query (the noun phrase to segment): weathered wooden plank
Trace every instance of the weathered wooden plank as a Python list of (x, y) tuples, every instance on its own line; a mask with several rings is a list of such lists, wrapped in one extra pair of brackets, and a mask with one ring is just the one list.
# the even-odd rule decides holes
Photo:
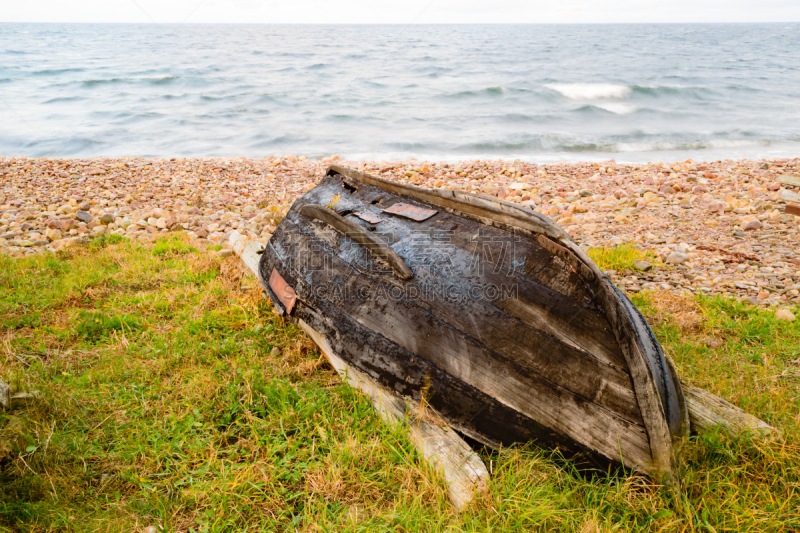
[[(554, 256), (529, 239), (516, 237), (503, 230), (441, 212), (430, 221), (414, 225), (412, 231), (408, 226), (387, 219), (374, 229), (393, 242), (393, 247), (417, 268), (424, 267), (436, 273), (441, 282), (448, 281), (466, 295), (474, 287), (516, 287), (520, 289), (512, 298), (504, 297), (505, 293), (500, 291), (496, 300), (491, 303), (504, 312), (518, 318), (542, 332), (570, 345), (582, 349), (603, 362), (622, 369), (628, 367), (610, 325), (600, 310), (581, 304), (593, 298), (585, 288), (577, 292), (583, 285), (579, 277)], [(375, 187), (364, 185), (352, 196), (340, 195), (341, 207), (370, 210), (373, 202), (387, 193)], [(330, 187), (320, 186), (308, 198), (324, 203), (343, 190), (340, 179), (328, 178)], [(324, 232), (331, 247), (340, 251), (341, 236)], [(431, 264), (420, 263), (420, 258), (430, 258), (432, 251), (440, 261), (444, 258), (447, 264), (440, 264), (434, 259)], [(371, 264), (357, 265), (350, 264), (364, 272), (380, 270)], [(510, 239), (515, 240), (511, 253), (501, 249)], [(486, 246), (489, 257), (484, 257), (481, 248)], [(479, 232), (484, 234), (481, 239), (473, 239)], [(354, 203), (353, 197), (364, 203)], [(571, 291), (564, 286), (573, 286)]]
[(40, 395), (39, 391), (32, 391), (28, 392), (16, 391), (11, 386), (0, 380), (0, 406), (11, 409), (24, 406), (29, 402), (37, 399)]
[(264, 244), (252, 237), (242, 234), (237, 231), (232, 231), (229, 237), (229, 245), (233, 248), (234, 252), (242, 261), (248, 269), (258, 277), (259, 268), (260, 254), (265, 248)]
[[(516, 275), (543, 285), (577, 300), (587, 302), (593, 298), (578, 274), (566, 266), (564, 262), (530, 239), (517, 236), (505, 229), (492, 226), (443, 210), (431, 219), (411, 226), (392, 219), (383, 220), (374, 230), (380, 234), (389, 235), (411, 243), (404, 246), (418, 249), (418, 238), (426, 233), (434, 233), (444, 237), (444, 243), (440, 240), (435, 243), (458, 247), (468, 252), (470, 257), (481, 258), (483, 263), (490, 264), (499, 271), (514, 271)], [(348, 193), (343, 185), (341, 176), (330, 176), (306, 197), (324, 205), (337, 195), (342, 212), (361, 210), (379, 216), (384, 206), (398, 202), (398, 198), (390, 196), (375, 186), (363, 185), (354, 193)], [(382, 198), (381, 203), (374, 207), (372, 202)]]
[(13, 394), (13, 390), (11, 387), (1, 380), (0, 381), (0, 406), (5, 407), (10, 407), (10, 399)]
[(364, 229), (359, 225), (320, 205), (308, 204), (300, 208), (303, 214), (321, 221), (346, 234), (352, 239), (367, 247), (369, 251), (378, 255), (387, 262), (401, 279), (410, 279), (414, 274), (392, 248), (380, 238)]
[[(651, 368), (652, 355), (647, 351), (658, 351), (658, 346), (654, 339), (647, 339), (649, 344), (645, 345), (641, 337), (642, 332), (635, 329), (634, 321), (638, 310), (630, 309), (629, 302), (617, 290), (611, 282), (573, 241), (562, 241), (575, 255), (596, 272), (597, 295), (602, 303), (621, 349), (628, 363), (642, 417), (646, 426), (652, 457), (651, 474), (662, 482), (673, 486), (678, 484), (677, 469), (677, 452), (675, 446), (679, 443), (679, 439), (673, 439), (673, 429), (667, 419), (671, 414), (660, 393), (656, 381), (665, 386), (669, 376), (663, 368), (659, 374)], [(675, 433), (682, 434), (684, 425), (688, 428), (688, 414), (680, 413), (681, 421)], [(684, 400), (679, 386), (675, 394), (679, 395), (678, 402)], [(678, 410), (686, 411), (685, 405)]]
[[(407, 423), (411, 440), (420, 453), (443, 477), (447, 485), (448, 495), (456, 508), (461, 509), (470, 504), (477, 494), (486, 490), (489, 474), (484, 463), (463, 440), (449, 427), (442, 423), (435, 423), (433, 418), (422, 413), (419, 408), (377, 384), (360, 372), (343, 361), (333, 350), (323, 336), (302, 320), (298, 323), (319, 347), (330, 363), (351, 385), (366, 394), (385, 421), (396, 423)], [(259, 253), (264, 247), (260, 242), (243, 236), (237, 232), (231, 232), (230, 243), (234, 250), (252, 272), (259, 278), (258, 261), (260, 257)]]
[[(649, 463), (649, 453), (646, 436), (643, 428), (619, 415), (550, 382), (521, 365), (511, 364), (466, 338), (461, 332), (434, 319), (427, 321), (413, 307), (378, 299), (349, 309), (351, 316), (367, 328), (375, 330), (381, 327), (389, 339), (455, 377), (473, 384), (476, 388), (549, 427), (582, 443), (613, 459), (622, 451), (632, 464), (645, 465)], [(605, 390), (597, 391), (597, 397)]]
[[(380, 325), (397, 312), (410, 321), (421, 323), (434, 318), (461, 332), (447, 352), (457, 359), (471, 353), (477, 360), (491, 351), (525, 368), (533, 371), (546, 380), (616, 413), (633, 423), (642, 423), (628, 372), (616, 366), (606, 364), (571, 344), (566, 344), (505, 313), (481, 299), (471, 298), (465, 293), (458, 297), (441, 299), (439, 294), (452, 287), (445, 286), (443, 291), (427, 297), (422, 292), (442, 285), (443, 279), (414, 263), (415, 279), (405, 287), (406, 298), (402, 301), (391, 294), (394, 287), (386, 284), (386, 277), (367, 274), (352, 277), (350, 267), (332, 253), (324, 262), (327, 266), (324, 271), (306, 271), (305, 276), (316, 287), (313, 292), (332, 301), (363, 323), (364, 315), (371, 314), (370, 318), (380, 322), (373, 324), (376, 331), (383, 331)], [(286, 248), (284, 253), (290, 256), (296, 255), (316, 238), (308, 229), (295, 224), (290, 215), (285, 232), (278, 234), (277, 239)], [(380, 292), (381, 301), (366, 302)], [(361, 295), (357, 300), (346, 296)]]
[(557, 433), (466, 383), (439, 369), (415, 354), (404, 349), (372, 330), (361, 325), (332, 304), (318, 300), (313, 308), (300, 302), (293, 316), (313, 325), (316, 330), (324, 333), (335, 351), (374, 381), (406, 398), (419, 402), (422, 398), (454, 428), (478, 441), (495, 448), (521, 442), (532, 442), (549, 449), (558, 448), (564, 455), (588, 466), (605, 471), (613, 463), (593, 450)]
[(692, 431), (697, 433), (720, 427), (726, 432), (735, 436), (748, 433), (754, 436), (762, 436), (771, 437), (780, 435), (779, 431), (765, 422), (709, 392), (686, 383), (682, 381), (682, 387), (687, 403)]

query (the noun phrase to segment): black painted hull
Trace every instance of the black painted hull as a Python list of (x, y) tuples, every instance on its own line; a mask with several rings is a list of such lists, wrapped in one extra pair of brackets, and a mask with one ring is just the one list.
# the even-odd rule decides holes
[(583, 453), (602, 464), (619, 463), (650, 474), (674, 474), (674, 443), (685, 435), (688, 425), (680, 384), (642, 316), (567, 236), (544, 217), (518, 212), (506, 204), (465, 195), (439, 199), (422, 190), (394, 185), (346, 169), (332, 168), (325, 180), (294, 204), (264, 250), (259, 267), (263, 285), (277, 309), (291, 320), (302, 320), (322, 334), (340, 357), (382, 385), (409, 399), (424, 400), (456, 429), (477, 440), (493, 446), (528, 441), (560, 449), (568, 455)]

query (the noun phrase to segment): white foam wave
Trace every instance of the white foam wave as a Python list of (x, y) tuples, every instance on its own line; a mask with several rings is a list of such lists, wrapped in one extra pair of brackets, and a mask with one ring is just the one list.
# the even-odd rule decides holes
[(577, 83), (575, 84), (546, 84), (545, 87), (555, 91), (570, 99), (577, 100), (591, 100), (607, 98), (626, 98), (632, 91), (631, 87), (625, 85), (602, 83)]
[(154, 74), (152, 75), (142, 75), (137, 77), (136, 79), (143, 80), (161, 80), (176, 79), (176, 75), (162, 74)]
[(639, 152), (700, 150), (734, 148), (741, 148), (770, 145), (769, 141), (761, 140), (724, 139), (711, 140), (685, 143), (675, 142), (648, 143), (644, 142), (617, 143), (611, 146), (609, 151), (624, 152)]
[(603, 109), (612, 113), (621, 115), (628, 114), (632, 113), (638, 110), (637, 106), (630, 104), (618, 102), (604, 102), (600, 103), (595, 103), (591, 105)]

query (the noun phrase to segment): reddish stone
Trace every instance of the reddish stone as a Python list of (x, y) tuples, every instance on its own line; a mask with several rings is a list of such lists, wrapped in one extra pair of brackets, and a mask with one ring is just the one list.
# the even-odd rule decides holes
[(750, 231), (757, 230), (761, 229), (763, 225), (760, 221), (756, 220), (753, 220), (748, 222), (743, 226), (744, 231)]
[(790, 215), (799, 216), (800, 216), (800, 204), (792, 203), (790, 203), (785, 206), (785, 213)]

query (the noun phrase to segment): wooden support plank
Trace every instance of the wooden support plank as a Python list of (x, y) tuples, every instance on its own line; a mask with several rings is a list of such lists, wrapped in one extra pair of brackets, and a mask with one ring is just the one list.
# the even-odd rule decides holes
[(40, 395), (39, 391), (22, 392), (13, 390), (13, 387), (0, 380), (0, 406), (2, 407), (11, 409), (24, 406), (30, 401), (36, 400)]
[(229, 238), (229, 243), (238, 257), (242, 260), (246, 267), (258, 277), (258, 266), (260, 258), (260, 253), (264, 248), (264, 244), (252, 237), (240, 234), (238, 231), (233, 231)]
[[(341, 359), (332, 349), (324, 336), (300, 319), (299, 325), (319, 347), (335, 370), (352, 386), (366, 394), (385, 422), (390, 423), (400, 423), (407, 424), (410, 439), (419, 452), (442, 476), (447, 484), (448, 496), (458, 510), (470, 504), (478, 494), (486, 490), (489, 476), (485, 465), (464, 440), (433, 413), (423, 413), (420, 408), (379, 385)], [(235, 252), (252, 272), (258, 277), (259, 252), (264, 245), (252, 238), (244, 236), (234, 230), (229, 241)]]
[(700, 432), (720, 427), (730, 435), (734, 436), (750, 432), (753, 436), (779, 436), (781, 432), (763, 421), (728, 402), (702, 389), (683, 382), (682, 386), (689, 412), (691, 428), (694, 432)]
[(10, 399), (13, 394), (13, 390), (11, 387), (1, 380), (0, 381), (0, 406), (5, 407), (10, 407)]

